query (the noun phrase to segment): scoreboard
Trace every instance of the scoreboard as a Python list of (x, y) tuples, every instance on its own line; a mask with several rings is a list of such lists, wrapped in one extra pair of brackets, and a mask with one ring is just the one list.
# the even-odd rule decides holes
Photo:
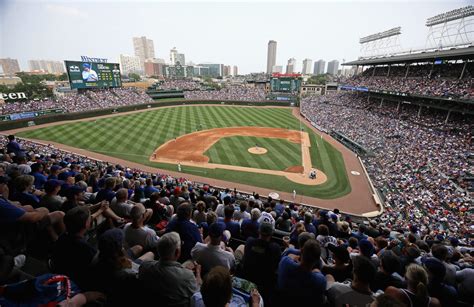
[(122, 85), (120, 70), (120, 67), (118, 63), (102, 63), (92, 62), (70, 61), (65, 61), (65, 64), (69, 79), (70, 85), (72, 89), (98, 88), (121, 87)]
[(270, 83), (272, 93), (273, 92), (280, 92), (293, 93), (298, 92), (301, 85), (301, 81), (299, 78), (285, 77), (272, 77)]

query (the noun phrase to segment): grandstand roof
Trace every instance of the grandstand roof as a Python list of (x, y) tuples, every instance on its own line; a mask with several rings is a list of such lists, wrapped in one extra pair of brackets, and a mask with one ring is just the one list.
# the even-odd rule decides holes
[(474, 46), (464, 48), (445, 50), (440, 50), (416, 53), (403, 54), (386, 57), (363, 59), (353, 61), (344, 63), (342, 65), (350, 66), (359, 65), (375, 65), (392, 64), (412, 62), (431, 61), (439, 59), (449, 60), (462, 59), (474, 59)]

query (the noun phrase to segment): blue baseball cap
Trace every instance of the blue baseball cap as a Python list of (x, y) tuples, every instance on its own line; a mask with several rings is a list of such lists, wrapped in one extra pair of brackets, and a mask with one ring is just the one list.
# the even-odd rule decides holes
[(91, 68), (91, 65), (88, 63), (83, 63), (83, 67)]

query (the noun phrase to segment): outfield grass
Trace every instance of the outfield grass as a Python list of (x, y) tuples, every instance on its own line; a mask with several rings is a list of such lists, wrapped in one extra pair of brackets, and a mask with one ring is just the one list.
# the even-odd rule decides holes
[[(293, 143), (285, 139), (241, 136), (235, 136), (231, 137), (226, 137), (222, 138), (204, 153), (209, 159), (210, 163), (233, 165), (256, 168), (262, 169), (279, 170), (284, 170), (288, 167), (302, 165), (301, 148), (301, 144)], [(256, 143), (260, 147), (267, 149), (268, 153), (261, 155), (253, 154), (248, 152), (248, 148), (255, 147)]]
[[(81, 122), (70, 123), (22, 132), (17, 136), (56, 142), (116, 157), (154, 167), (177, 171), (176, 165), (171, 164), (150, 162), (149, 157), (156, 148), (170, 139), (199, 130), (226, 127), (248, 126), (275, 127), (297, 130), (301, 127), (300, 122), (291, 114), (291, 109), (277, 108), (198, 106), (186, 106), (171, 108), (160, 108), (138, 113)], [(328, 177), (327, 183), (317, 186), (307, 186), (294, 183), (281, 176), (258, 174), (218, 169), (208, 169), (196, 167), (183, 166), (181, 171), (191, 174), (257, 186), (291, 193), (295, 189), (298, 194), (327, 199), (340, 197), (350, 192), (350, 187), (341, 153), (310, 130), (305, 130), (309, 132), (312, 146), (310, 151), (313, 165), (325, 172)], [(249, 147), (238, 149), (245, 153)], [(288, 152), (282, 152), (279, 158), (283, 157)], [(224, 155), (232, 154), (225, 150)]]

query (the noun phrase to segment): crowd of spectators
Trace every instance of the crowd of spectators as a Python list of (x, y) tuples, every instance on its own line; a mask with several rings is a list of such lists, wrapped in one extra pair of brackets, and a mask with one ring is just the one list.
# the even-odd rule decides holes
[[(474, 248), (460, 244), (466, 239), (455, 234), (439, 233), (434, 236), (422, 221), (412, 220), (390, 224), (377, 219), (358, 224), (337, 210), (321, 210), (252, 195), (246, 196), (236, 191), (215, 189), (206, 185), (198, 186), (186, 179), (157, 174), (150, 174), (60, 151), (51, 146), (10, 138), (1, 145), (0, 182), (0, 255), (2, 262), (0, 272), (1, 304), (62, 302), (76, 306), (94, 302), (109, 306), (124, 306), (156, 303), (165, 306), (271, 306), (312, 306), (326, 304), (330, 306), (417, 306), (472, 305), (474, 301)], [(48, 264), (47, 273), (29, 275), (24, 266), (32, 256), (28, 246), (33, 244), (40, 244)], [(50, 285), (55, 291), (46, 291)]]
[(453, 234), (468, 237), (473, 233), (473, 214), (472, 200), (467, 190), (470, 188), (463, 179), (474, 174), (474, 167), (472, 160), (473, 141), (472, 136), (473, 122), (470, 116), (452, 116), (448, 123), (444, 124), (445, 114), (424, 110), (418, 118), (418, 107), (406, 105), (397, 110), (398, 105), (387, 102), (380, 106), (380, 100), (367, 101), (367, 96), (347, 93), (336, 94), (302, 99), (301, 111), (306, 117), (319, 126), (330, 131), (337, 131), (365, 147), (370, 152), (363, 159), (375, 187), (384, 194), (386, 206), (383, 219), (385, 223), (396, 227), (413, 223), (431, 235), (444, 234)]
[(454, 64), (448, 63), (437, 65), (412, 65), (407, 68), (407, 66), (391, 66), (389, 71), (389, 66), (371, 68), (358, 75), (346, 80), (344, 83), (351, 86), (366, 87), (372, 90), (382, 90), (419, 95), (472, 100), (474, 100), (474, 83), (471, 74), (474, 69), (473, 64), (469, 63), (464, 71), (462, 79), (459, 79), (464, 67), (463, 63)]
[(185, 99), (194, 100), (222, 100), (245, 101), (264, 101), (266, 97), (265, 90), (261, 88), (248, 87), (241, 85), (230, 85), (218, 90), (192, 91), (188, 91), (184, 93)]
[(40, 100), (36, 100), (9, 102), (0, 105), (0, 115), (18, 113), (32, 111), (38, 111), (50, 109), (61, 109), (65, 112), (77, 112), (96, 109), (109, 108), (117, 106), (122, 106), (146, 103), (152, 102), (152, 100), (143, 90), (136, 88), (117, 88), (104, 90), (103, 89), (91, 90), (85, 92), (74, 92), (66, 93), (55, 98), (51, 98)]
[(182, 90), (189, 91), (200, 90), (204, 89), (203, 85), (199, 82), (190, 80), (184, 80), (178, 79), (174, 80), (172, 79), (171, 79), (163, 81), (159, 86), (158, 89), (165, 90)]

